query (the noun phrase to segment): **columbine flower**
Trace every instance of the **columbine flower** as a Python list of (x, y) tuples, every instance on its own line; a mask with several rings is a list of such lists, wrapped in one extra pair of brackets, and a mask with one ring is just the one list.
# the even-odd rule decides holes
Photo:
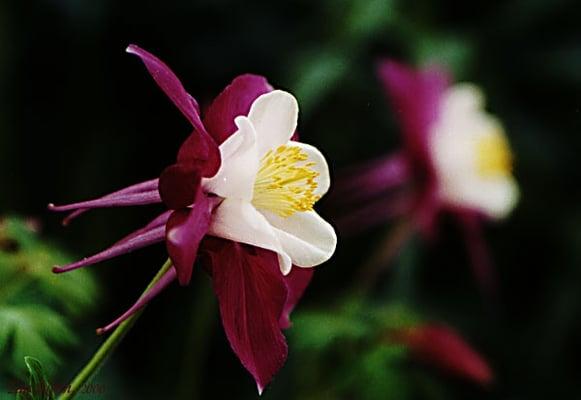
[(61, 206), (48, 206), (54, 211), (72, 211), (64, 223), (93, 208), (150, 204), (163, 202), (169, 209), (145, 226), (116, 243), (105, 251), (71, 264), (54, 268), (55, 272), (63, 272), (93, 264), (164, 240), (173, 266), (155, 286), (122, 316), (98, 332), (105, 332), (113, 328), (146, 304), (176, 278), (184, 286), (190, 281), (194, 262), (198, 257), (211, 274), (226, 334), (234, 351), (254, 378), (260, 392), (286, 360), (287, 352), (286, 341), (280, 329), (290, 326), (289, 315), (310, 281), (313, 267), (328, 260), (335, 250), (336, 236), (333, 228), (313, 210), (313, 205), (328, 189), (330, 184), (328, 166), (322, 154), (312, 146), (294, 141), (298, 114), (298, 104), (290, 93), (273, 89), (262, 76), (240, 75), (213, 101), (202, 120), (197, 102), (185, 90), (178, 79), (164, 63), (143, 49), (131, 44), (126, 51), (139, 56), (158, 85), (192, 124), (193, 132), (181, 146), (175, 163), (163, 171), (160, 178), (137, 184), (94, 200)]
[(379, 76), (396, 112), (402, 129), (404, 145), (401, 150), (389, 156), (353, 169), (336, 192), (337, 201), (344, 201), (353, 210), (353, 204), (360, 204), (359, 210), (338, 221), (348, 230), (358, 229), (396, 217), (404, 217), (417, 229), (428, 235), (434, 232), (436, 219), (442, 210), (451, 212), (462, 222), (477, 275), (488, 286), (490, 281), (487, 253), (480, 231), (480, 218), (497, 220), (507, 216), (518, 201), (518, 187), (512, 175), (512, 155), (501, 123), (484, 110), (484, 97), (478, 88), (469, 84), (450, 85), (447, 72), (434, 68), (417, 71), (391, 61), (384, 61), (379, 66)]

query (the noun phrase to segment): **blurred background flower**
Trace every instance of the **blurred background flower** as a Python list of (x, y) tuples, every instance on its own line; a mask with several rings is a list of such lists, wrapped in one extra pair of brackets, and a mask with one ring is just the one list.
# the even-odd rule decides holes
[[(378, 283), (370, 302), (380, 307), (398, 304), (420, 315), (423, 321), (450, 325), (490, 364), (495, 380), (486, 388), (431, 367), (401, 359), (408, 369), (390, 368), (395, 377), (379, 388), (385, 396), (418, 381), (425, 383), (420, 399), (579, 398), (579, 347), (581, 300), (581, 225), (578, 156), (581, 145), (581, 55), (580, 8), (574, 0), (477, 2), (376, 0), (194, 1), (155, 2), (143, 1), (34, 0), (27, 2), (7, 0), (0, 2), (0, 210), (43, 217), (46, 233), (82, 255), (109, 244), (121, 233), (146, 222), (154, 206), (92, 213), (62, 230), (58, 216), (46, 213), (46, 203), (85, 198), (158, 175), (173, 157), (188, 125), (163, 96), (155, 95), (155, 83), (144, 84), (143, 74), (123, 52), (127, 44), (136, 41), (157, 54), (171, 55), (172, 65), (203, 108), (222, 85), (241, 73), (250, 72), (268, 76), (271, 83), (296, 95), (301, 109), (301, 138), (324, 152), (332, 171), (378, 157), (399, 146), (399, 128), (375, 77), (376, 59), (387, 56), (415, 66), (435, 61), (450, 68), (456, 81), (475, 82), (486, 94), (488, 111), (503, 121), (515, 158), (515, 175), (522, 193), (519, 205), (505, 223), (486, 227), (485, 234), (497, 265), (500, 296), (494, 307), (484, 302), (462, 252), (463, 240), (454, 224), (444, 219), (436, 246), (420, 246), (415, 237), (405, 245), (395, 262)], [(227, 347), (207, 278), (196, 268), (189, 288), (171, 291), (148, 306), (146, 313), (94, 382), (106, 384), (105, 398), (256, 398), (255, 386)], [(350, 240), (340, 237), (336, 258), (319, 268), (296, 313), (330, 309), (347, 301), (360, 265), (393, 226), (380, 226)], [(107, 262), (95, 272), (106, 285), (97, 315), (84, 318), (80, 332), (102, 325), (123, 303), (130, 306), (165, 258), (164, 250), (152, 249)], [(307, 365), (303, 351), (290, 351), (288, 363), (262, 396), (267, 399), (298, 399), (301, 370)], [(78, 353), (68, 355), (54, 382), (65, 383), (102, 339), (87, 335)], [(332, 383), (365, 382), (370, 391), (376, 389), (373, 372), (383, 369), (345, 368), (346, 378)], [(359, 363), (368, 358), (382, 366), (401, 357), (402, 348), (378, 349), (376, 353), (360, 352)], [(290, 341), (310, 332), (295, 319)], [(319, 357), (330, 372), (337, 365), (333, 357)], [(330, 323), (326, 311), (319, 326)]]
[(462, 227), (475, 274), (486, 295), (496, 295), (498, 284), (482, 232), (481, 222), (488, 220), (497, 221), (507, 217), (517, 203), (519, 190), (512, 173), (512, 155), (501, 123), (484, 110), (484, 96), (478, 87), (466, 83), (452, 85), (447, 67), (437, 64), (415, 69), (392, 60), (380, 60), (377, 73), (400, 125), (402, 140), (401, 148), (390, 154), (338, 173), (339, 177), (331, 201), (339, 228), (346, 234), (352, 234), (392, 219), (399, 220), (398, 226), (381, 242), (363, 269), (365, 284), (372, 285), (381, 268), (386, 268), (412, 234), (418, 232), (431, 239), (437, 236), (441, 213), (447, 213), (454, 217)]

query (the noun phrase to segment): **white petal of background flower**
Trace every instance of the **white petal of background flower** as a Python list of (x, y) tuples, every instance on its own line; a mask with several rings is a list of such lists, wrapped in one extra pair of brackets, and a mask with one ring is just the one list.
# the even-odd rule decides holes
[(442, 109), (445, 119), (447, 119), (446, 113), (452, 114), (456, 117), (461, 115), (482, 112), (485, 104), (485, 98), (480, 88), (473, 84), (467, 83), (460, 83), (451, 87), (444, 96), (444, 103)]
[(484, 96), (478, 88), (469, 84), (459, 84), (449, 89), (443, 99), (439, 118), (432, 128), (430, 145), (432, 156), (439, 182), (439, 192), (441, 199), (449, 204), (477, 209), (492, 218), (501, 218), (507, 215), (515, 205), (518, 198), (518, 187), (510, 172), (500, 176), (485, 176), (479, 169), (479, 143), (493, 135), (503, 135), (503, 129), (499, 121), (484, 110)]
[(508, 179), (498, 179), (485, 181), (483, 180), (475, 181), (471, 184), (460, 189), (463, 203), (464, 206), (468, 205), (478, 210), (494, 219), (501, 219), (507, 216), (517, 204), (519, 197), (519, 189), (517, 183), (512, 177)]
[(296, 129), (298, 118), (298, 105), (296, 99), (289, 93), (279, 90), (275, 90), (257, 98), (252, 105), (248, 115), (256, 131), (259, 158), (261, 157), (269, 150), (273, 150), (289, 141)]

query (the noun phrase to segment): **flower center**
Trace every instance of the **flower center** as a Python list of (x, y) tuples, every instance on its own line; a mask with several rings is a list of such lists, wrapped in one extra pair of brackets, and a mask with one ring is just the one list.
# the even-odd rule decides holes
[(478, 140), (477, 146), (477, 169), (479, 174), (484, 177), (492, 177), (505, 176), (510, 174), (512, 170), (513, 157), (506, 139), (501, 131), (495, 131)]
[(313, 170), (314, 162), (307, 162), (308, 156), (303, 150), (295, 146), (282, 145), (275, 150), (268, 151), (261, 160), (255, 183), (252, 203), (256, 208), (266, 209), (283, 217), (288, 217), (296, 212), (312, 210), (314, 203), (321, 197), (313, 194), (317, 187), (315, 179), (319, 174)]

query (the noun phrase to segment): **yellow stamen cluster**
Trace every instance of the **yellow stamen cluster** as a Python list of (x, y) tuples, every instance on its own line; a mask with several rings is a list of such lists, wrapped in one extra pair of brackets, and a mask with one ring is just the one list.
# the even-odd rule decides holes
[(513, 157), (506, 139), (502, 131), (494, 131), (479, 139), (477, 146), (477, 166), (479, 174), (484, 177), (496, 177), (509, 175), (512, 171)]
[(308, 156), (303, 150), (295, 146), (282, 145), (275, 150), (270, 150), (262, 159), (255, 183), (252, 203), (256, 208), (268, 210), (282, 217), (288, 217), (296, 212), (312, 210), (314, 203), (321, 197), (313, 194), (317, 187), (316, 177), (320, 174), (313, 170), (314, 162), (307, 162)]

